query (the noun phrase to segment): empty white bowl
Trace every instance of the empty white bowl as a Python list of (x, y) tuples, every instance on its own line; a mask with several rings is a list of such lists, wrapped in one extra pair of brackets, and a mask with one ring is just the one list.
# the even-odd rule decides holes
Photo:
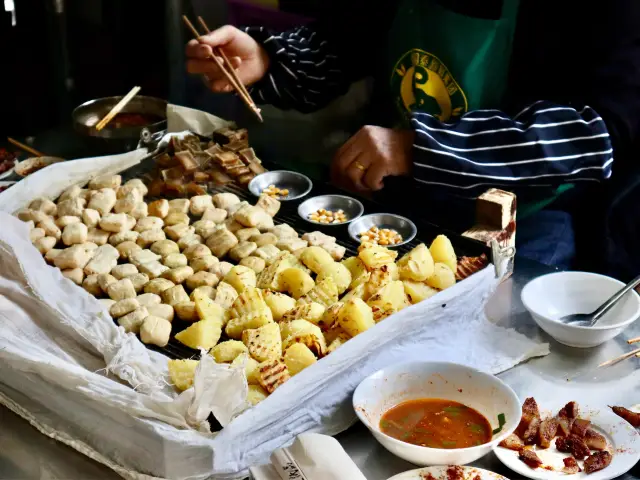
[(615, 337), (640, 316), (640, 297), (634, 290), (628, 293), (593, 327), (585, 327), (562, 324), (558, 319), (566, 315), (578, 313), (590, 313), (596, 309), (617, 291), (625, 286), (622, 282), (606, 276), (587, 272), (557, 272), (539, 277), (528, 283), (522, 291), (521, 298), (525, 307), (531, 314), (538, 326), (560, 343), (572, 347), (585, 348), (597, 346)]
[[(411, 362), (391, 366), (381, 370), (364, 379), (356, 389), (353, 398), (353, 406), (358, 417), (372, 433), (378, 442), (395, 455), (419, 466), (446, 465), (463, 465), (474, 461), (488, 453), (501, 441), (515, 430), (521, 418), (521, 407), (518, 398), (512, 389), (496, 377), (462, 365), (443, 362)], [(426, 398), (443, 399), (454, 401), (475, 409), (487, 419), (493, 429), (499, 428), (498, 416), (503, 413), (506, 421), (499, 433), (494, 434), (489, 442), (478, 446), (456, 449), (441, 449), (418, 446), (398, 440), (381, 432), (380, 427), (380, 419), (391, 408), (406, 401)]]

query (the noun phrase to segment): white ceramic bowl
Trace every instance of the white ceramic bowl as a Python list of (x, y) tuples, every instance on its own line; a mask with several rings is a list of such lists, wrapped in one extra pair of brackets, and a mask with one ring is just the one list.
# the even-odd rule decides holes
[[(395, 455), (420, 466), (443, 465), (463, 465), (474, 461), (488, 453), (495, 446), (515, 430), (521, 418), (521, 406), (517, 396), (512, 389), (496, 377), (462, 365), (442, 362), (409, 362), (388, 367), (373, 374), (362, 381), (355, 391), (353, 398), (353, 406), (358, 417), (385, 448)], [(447, 399), (461, 403), (476, 410), (486, 418), (494, 429), (499, 427), (498, 414), (504, 414), (506, 422), (500, 432), (496, 433), (488, 443), (473, 447), (457, 449), (440, 449), (418, 446), (401, 441), (382, 433), (379, 426), (381, 417), (391, 408), (403, 402), (425, 398)]]
[(615, 337), (640, 316), (640, 296), (634, 291), (628, 293), (593, 327), (583, 327), (564, 324), (557, 320), (565, 315), (577, 313), (590, 313), (596, 309), (624, 285), (618, 280), (598, 274), (583, 272), (557, 272), (539, 277), (528, 283), (522, 291), (521, 298), (525, 307), (531, 314), (538, 326), (560, 343), (572, 347), (585, 348), (597, 346)]

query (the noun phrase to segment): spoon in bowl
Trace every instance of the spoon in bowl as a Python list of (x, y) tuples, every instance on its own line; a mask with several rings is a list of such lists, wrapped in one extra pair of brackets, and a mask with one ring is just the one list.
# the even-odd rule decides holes
[(624, 287), (617, 292), (612, 296), (597, 309), (591, 313), (583, 314), (571, 314), (560, 318), (559, 321), (565, 324), (586, 327), (592, 327), (628, 292), (640, 284), (640, 276), (638, 276)]

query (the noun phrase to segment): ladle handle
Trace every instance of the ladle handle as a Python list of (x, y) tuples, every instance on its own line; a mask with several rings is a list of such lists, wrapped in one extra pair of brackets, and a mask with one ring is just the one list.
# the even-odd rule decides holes
[(592, 321), (591, 322), (591, 327), (607, 312), (628, 292), (640, 284), (640, 276), (638, 276), (624, 287), (617, 292), (611, 297), (594, 312)]

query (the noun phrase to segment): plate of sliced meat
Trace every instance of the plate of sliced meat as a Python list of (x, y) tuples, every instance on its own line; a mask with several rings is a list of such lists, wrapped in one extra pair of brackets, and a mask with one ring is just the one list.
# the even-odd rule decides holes
[(505, 477), (490, 471), (478, 468), (465, 466), (432, 466), (409, 471), (396, 475), (387, 480), (510, 480)]
[(527, 398), (523, 405), (522, 419), (516, 431), (502, 442), (494, 450), (498, 458), (510, 469), (528, 478), (544, 480), (570, 477), (574, 479), (606, 480), (615, 478), (629, 471), (640, 459), (640, 434), (626, 421), (614, 413), (609, 407), (595, 408), (587, 406), (581, 406), (572, 401), (561, 407), (557, 405), (550, 410), (540, 409), (534, 398)]

